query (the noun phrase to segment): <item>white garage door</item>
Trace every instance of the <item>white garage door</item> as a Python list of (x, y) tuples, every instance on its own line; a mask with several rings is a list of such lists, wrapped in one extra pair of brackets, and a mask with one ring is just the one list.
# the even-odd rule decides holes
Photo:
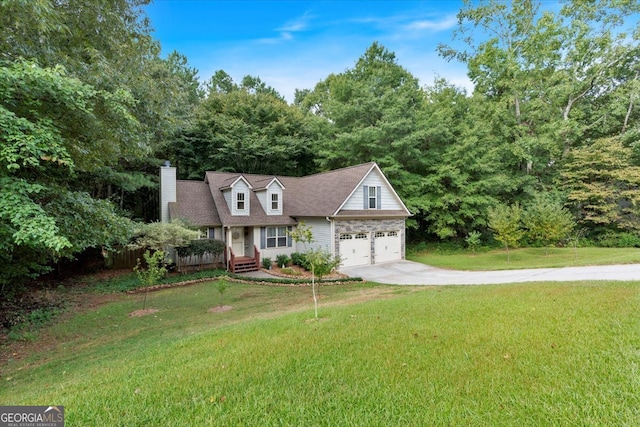
[(340, 235), (340, 242), (339, 251), (341, 259), (341, 266), (345, 267), (352, 266), (365, 265), (370, 263), (370, 238), (368, 233), (346, 233)]
[(396, 231), (392, 231), (388, 232), (377, 232), (374, 234), (375, 252), (375, 263), (379, 263), (387, 261), (400, 260), (401, 258), (401, 244), (400, 233)]

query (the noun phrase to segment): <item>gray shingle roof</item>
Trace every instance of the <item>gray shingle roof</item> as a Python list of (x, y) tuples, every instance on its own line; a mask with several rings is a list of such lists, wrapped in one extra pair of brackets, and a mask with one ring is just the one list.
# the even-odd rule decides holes
[(196, 226), (220, 226), (222, 224), (207, 184), (202, 181), (176, 180), (176, 198), (178, 200), (174, 203), (169, 203), (170, 219), (183, 218), (190, 224)]

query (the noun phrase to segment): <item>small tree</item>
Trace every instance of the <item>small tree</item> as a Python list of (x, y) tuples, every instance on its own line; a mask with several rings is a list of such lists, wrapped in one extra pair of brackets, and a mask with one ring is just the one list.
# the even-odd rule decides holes
[(308, 249), (308, 245), (314, 242), (313, 235), (310, 227), (306, 226), (301, 220), (296, 229), (288, 233), (296, 243), (302, 243), (305, 247), (305, 253), (308, 265), (312, 274), (312, 290), (314, 302), (315, 319), (318, 320), (318, 303), (315, 278), (321, 279), (335, 269), (340, 263), (340, 258), (332, 256), (328, 251), (321, 249)]
[(155, 286), (158, 282), (167, 272), (165, 265), (165, 253), (159, 250), (152, 254), (147, 249), (143, 255), (147, 265), (146, 269), (142, 268), (140, 257), (137, 259), (137, 263), (134, 269), (140, 282), (145, 288), (143, 303), (143, 310), (146, 309), (146, 305), (147, 295), (150, 287)]
[(480, 245), (481, 241), (481, 233), (478, 231), (473, 231), (469, 233), (465, 239), (467, 246), (472, 252), (475, 255), (477, 249)]
[(218, 280), (216, 283), (216, 288), (220, 294), (221, 295), (221, 299), (220, 306), (224, 305), (223, 304), (223, 300), (224, 292), (227, 290), (228, 286), (227, 282), (224, 280)]
[(548, 255), (548, 249), (550, 245), (555, 244), (568, 237), (574, 228), (575, 224), (572, 214), (562, 206), (561, 202), (547, 195), (537, 195), (532, 203), (527, 208), (524, 213), (523, 218), (528, 237), (534, 242), (541, 244), (545, 246), (545, 254)]
[(522, 210), (519, 204), (517, 203), (509, 206), (502, 204), (488, 210), (489, 227), (493, 232), (496, 240), (504, 244), (507, 252), (507, 261), (510, 261), (509, 247), (516, 247), (524, 235), (524, 231), (521, 226), (522, 214)]

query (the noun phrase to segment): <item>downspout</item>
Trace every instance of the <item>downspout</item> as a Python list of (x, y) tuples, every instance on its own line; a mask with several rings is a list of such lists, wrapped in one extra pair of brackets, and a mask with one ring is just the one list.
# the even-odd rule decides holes
[(226, 271), (229, 272), (230, 258), (231, 255), (230, 250), (229, 241), (230, 227), (225, 227), (223, 225), (223, 232), (226, 228), (227, 230), (228, 231), (224, 232), (225, 240), (226, 261)]

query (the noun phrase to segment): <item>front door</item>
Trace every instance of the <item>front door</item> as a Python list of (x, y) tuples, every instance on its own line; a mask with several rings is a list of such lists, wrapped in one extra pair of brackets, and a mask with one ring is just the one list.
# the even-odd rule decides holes
[(232, 227), (231, 230), (232, 243), (231, 247), (235, 256), (245, 256), (245, 242), (244, 227)]

